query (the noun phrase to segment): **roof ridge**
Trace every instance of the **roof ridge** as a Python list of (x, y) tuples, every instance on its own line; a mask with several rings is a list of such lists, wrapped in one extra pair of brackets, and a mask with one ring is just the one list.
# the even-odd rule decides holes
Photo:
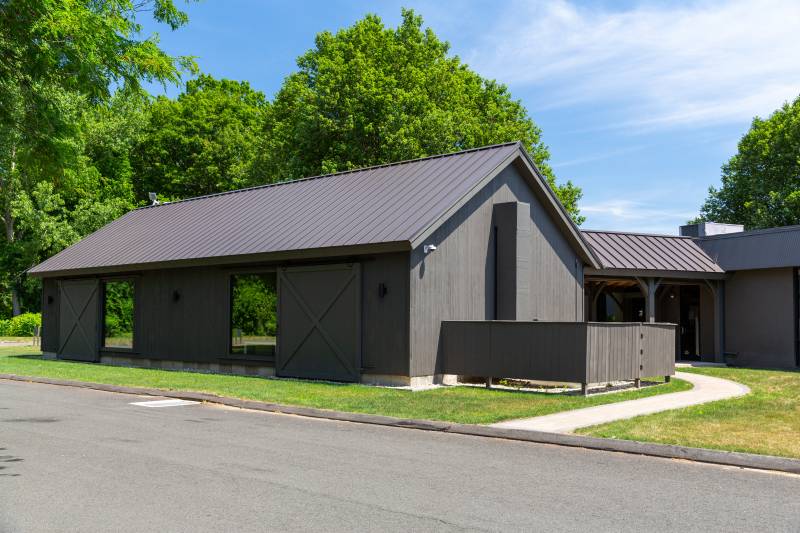
[(481, 151), (516, 145), (522, 146), (521, 140), (489, 145), (454, 152), (444, 153), (370, 166), (347, 170), (331, 173), (260, 185), (187, 198), (183, 199), (138, 207), (136, 210), (140, 210), (181, 203), (244, 192), (268, 188), (331, 177), (376, 169), (402, 165), (422, 161), (448, 157)]

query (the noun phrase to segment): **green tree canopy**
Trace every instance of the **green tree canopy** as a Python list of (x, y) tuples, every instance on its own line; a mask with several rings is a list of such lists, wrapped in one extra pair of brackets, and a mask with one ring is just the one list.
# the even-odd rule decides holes
[(264, 182), (255, 166), (268, 107), (264, 93), (253, 90), (248, 83), (228, 80), (218, 80), (202, 74), (199, 78), (187, 82), (185, 91), (174, 100), (161, 96), (151, 106), (149, 122), (134, 151), (135, 185), (138, 198), (146, 200), (148, 192), (154, 191), (166, 198), (184, 198), (250, 186)]
[[(178, 82), (182, 72), (196, 68), (191, 57), (171, 57), (159, 48), (157, 35), (143, 37), (136, 16), (143, 11), (174, 30), (187, 22), (186, 14), (176, 8), (172, 0), (0, 0), (0, 173), (0, 220), (4, 228), (0, 257), (3, 274), (3, 295), (10, 294), (14, 315), (20, 312), (18, 293), (23, 280), (18, 260), (26, 256), (21, 249), (37, 249), (36, 243), (18, 243), (16, 214), (27, 212), (16, 204), (29, 198), (49, 196), (39, 183), (61, 184), (82, 174), (69, 174), (69, 170), (80, 164), (80, 126), (85, 106), (109, 101), (112, 84), (135, 93), (142, 81)], [(58, 202), (47, 205), (58, 210)], [(57, 193), (59, 201), (65, 200)]]
[(708, 197), (701, 209), (701, 220), (743, 224), (749, 229), (753, 229), (800, 224), (800, 96), (791, 103), (786, 103), (767, 119), (755, 118), (748, 132), (743, 136), (738, 145), (738, 152), (722, 168), (722, 186), (718, 189), (710, 188)]
[(455, 151), (491, 144), (517, 140), (521, 141), (573, 217), (580, 222), (577, 203), (582, 193), (571, 182), (556, 187), (554, 174), (548, 163), (549, 153), (541, 138), (541, 132), (520, 102), (512, 98), (506, 86), (483, 78), (463, 64), (458, 57), (448, 55), (449, 44), (438, 39), (431, 29), (422, 29), (422, 19), (410, 10), (403, 10), (403, 22), (395, 29), (386, 27), (378, 16), (370, 15), (335, 34), (323, 32), (316, 37), (316, 46), (298, 59), (298, 71), (288, 76), (275, 98), (270, 110), (262, 164), (266, 173), (274, 179), (290, 179)]

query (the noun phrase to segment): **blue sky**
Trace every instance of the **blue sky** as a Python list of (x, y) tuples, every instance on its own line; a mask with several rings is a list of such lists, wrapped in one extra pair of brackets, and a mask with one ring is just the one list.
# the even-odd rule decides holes
[[(690, 2), (584, 2), (552, 1), (504, 2), (475, 1), (456, 3), (426, 0), (367, 2), (320, 1), (210, 0), (188, 6), (190, 25), (175, 32), (147, 23), (146, 32), (159, 31), (162, 45), (172, 55), (195, 55), (202, 71), (217, 77), (245, 80), (271, 97), (295, 66), (295, 58), (313, 46), (315, 33), (346, 27), (370, 11), (381, 16), (387, 25), (398, 25), (401, 6), (414, 8), (437, 34), (451, 43), (451, 51), (482, 75), (506, 83), (542, 129), (558, 180), (570, 179), (584, 189), (582, 208), (587, 228), (676, 233), (677, 226), (696, 215), (710, 185), (719, 185), (720, 167), (735, 152), (738, 141), (754, 115), (765, 116), (800, 92), (800, 3), (795, 0), (745, 0)], [(178, 88), (167, 88), (167, 94), (176, 95)]]

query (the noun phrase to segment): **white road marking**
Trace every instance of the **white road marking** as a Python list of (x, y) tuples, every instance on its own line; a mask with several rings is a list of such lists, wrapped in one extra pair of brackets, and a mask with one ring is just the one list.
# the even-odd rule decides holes
[(200, 403), (195, 401), (190, 401), (178, 399), (169, 399), (167, 400), (156, 400), (152, 401), (132, 402), (129, 404), (145, 407), (173, 407), (177, 406), (190, 405)]

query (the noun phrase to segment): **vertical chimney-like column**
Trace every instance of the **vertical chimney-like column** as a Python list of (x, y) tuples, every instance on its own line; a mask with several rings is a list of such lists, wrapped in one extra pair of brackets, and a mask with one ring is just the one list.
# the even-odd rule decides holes
[(493, 224), (496, 241), (495, 246), (496, 253), (495, 262), (496, 320), (530, 320), (531, 239), (532, 225), (530, 217), (530, 205), (526, 203), (508, 202), (493, 205)]

